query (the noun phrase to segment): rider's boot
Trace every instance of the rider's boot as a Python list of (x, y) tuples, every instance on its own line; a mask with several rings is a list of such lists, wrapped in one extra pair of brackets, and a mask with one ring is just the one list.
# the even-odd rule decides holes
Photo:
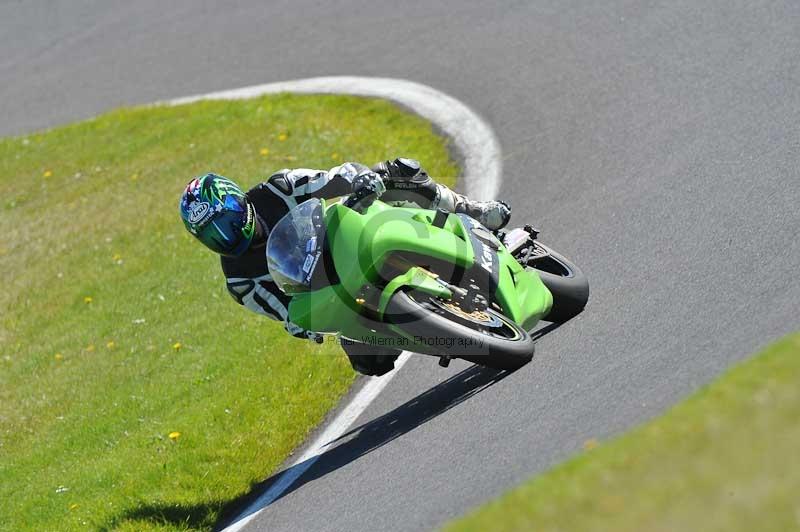
[(463, 213), (477, 220), (491, 230), (496, 231), (505, 226), (510, 219), (511, 209), (506, 203), (497, 201), (475, 201), (453, 191), (445, 185), (434, 182), (415, 159), (398, 158), (393, 161), (384, 161), (374, 166), (373, 170), (384, 178), (387, 190), (383, 197), (384, 201), (400, 204), (411, 203), (425, 208), (440, 209), (450, 212)]
[(455, 213), (464, 213), (480, 222), (490, 230), (495, 231), (505, 227), (509, 221), (511, 214), (511, 209), (505, 202), (499, 201), (485, 201), (485, 202), (469, 200), (462, 196), (463, 200), (456, 204)]
[(511, 214), (511, 209), (505, 202), (492, 200), (488, 201), (482, 201), (472, 200), (461, 194), (456, 193), (444, 185), (437, 184), (439, 195), (439, 199), (437, 207), (451, 212), (464, 213), (478, 221), (489, 229), (495, 231), (504, 227), (509, 221)]
[(341, 339), (341, 346), (347, 355), (354, 370), (362, 374), (372, 376), (380, 376), (385, 374), (394, 369), (394, 363), (403, 351), (382, 346), (372, 345), (362, 343), (343, 337)]

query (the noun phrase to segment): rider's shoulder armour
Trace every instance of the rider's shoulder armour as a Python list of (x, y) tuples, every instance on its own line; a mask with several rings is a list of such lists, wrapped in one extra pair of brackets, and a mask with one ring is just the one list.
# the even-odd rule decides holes
[(274, 187), (287, 196), (292, 195), (292, 186), (286, 176), (284, 172), (280, 172), (275, 174), (268, 178), (267, 182)]

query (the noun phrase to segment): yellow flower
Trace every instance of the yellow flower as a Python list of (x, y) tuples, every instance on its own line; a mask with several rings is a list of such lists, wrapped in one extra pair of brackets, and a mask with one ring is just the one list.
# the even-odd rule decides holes
[(335, 152), (331, 154), (331, 159), (335, 161), (338, 161), (340, 158), (338, 153)]
[(177, 342), (173, 344), (172, 348), (176, 351), (180, 350), (182, 348), (182, 344), (179, 342)]
[(69, 506), (70, 511), (71, 510), (74, 510), (78, 508), (80, 506), (76, 503), (74, 503)]
[(50, 170), (45, 170), (43, 174), (43, 177), (47, 178), (52, 176), (52, 171)]
[(85, 349), (87, 352), (93, 352), (95, 348), (95, 347), (93, 344), (89, 344)]
[(270, 152), (268, 148), (265, 147), (260, 149), (260, 154), (263, 156), (268, 156)]
[(587, 440), (586, 440), (583, 445), (583, 449), (586, 451), (590, 451), (596, 448), (599, 444), (599, 443), (596, 438), (591, 438)]
[(174, 432), (170, 432), (168, 436), (172, 441), (177, 441), (178, 439), (181, 435), (181, 433), (177, 431), (172, 431)]
[(84, 299), (84, 303), (87, 304), (88, 304), (92, 303), (93, 299), (91, 296), (85, 296)]
[(63, 358), (64, 358), (62, 353), (59, 352), (54, 355), (55, 360), (59, 360), (57, 361), (63, 360)]
[(139, 175), (135, 173), (130, 176), (130, 180), (134, 181), (138, 180), (139, 176)]
[(114, 349), (116, 346), (115, 342), (112, 340), (107, 342), (106, 347), (109, 349)]
[(287, 140), (288, 136), (286, 133), (280, 133), (278, 136), (278, 140), (281, 142), (283, 142)]

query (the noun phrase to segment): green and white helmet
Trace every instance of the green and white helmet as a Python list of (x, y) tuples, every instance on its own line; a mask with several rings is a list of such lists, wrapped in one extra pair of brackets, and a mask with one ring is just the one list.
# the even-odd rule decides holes
[(254, 207), (239, 186), (232, 181), (216, 174), (210, 173), (191, 180), (182, 194), (180, 205), (181, 216), (188, 231), (214, 252), (229, 256), (239, 256), (247, 250), (253, 239), (256, 221)]

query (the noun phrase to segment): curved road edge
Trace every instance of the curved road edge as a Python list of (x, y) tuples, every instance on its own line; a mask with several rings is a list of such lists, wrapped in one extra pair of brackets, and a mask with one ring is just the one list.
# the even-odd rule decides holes
[(483, 199), (496, 199), (500, 187), (502, 168), (500, 144), (492, 128), (470, 108), (457, 99), (429, 86), (403, 79), (349, 76), (318, 77), (271, 83), (174, 99), (156, 104), (178, 105), (203, 100), (225, 100), (248, 99), (263, 95), (284, 92), (306, 94), (343, 94), (387, 99), (408, 108), (415, 113), (429, 120), (454, 142), (456, 150), (463, 161), (463, 171), (464, 189), (467, 195)]

